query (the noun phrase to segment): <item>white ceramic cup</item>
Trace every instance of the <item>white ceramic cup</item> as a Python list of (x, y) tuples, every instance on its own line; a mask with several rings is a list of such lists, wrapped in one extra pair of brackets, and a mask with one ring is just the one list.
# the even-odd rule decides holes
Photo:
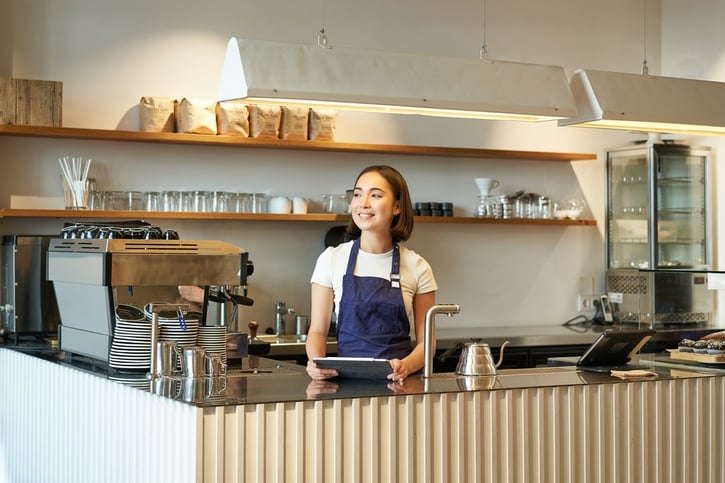
[(294, 197), (292, 201), (292, 212), (295, 214), (306, 214), (308, 211), (308, 202), (306, 198), (300, 197)]
[(499, 186), (499, 181), (495, 179), (491, 178), (475, 178), (475, 182), (479, 190), (481, 195), (487, 195), (492, 190)]
[(268, 200), (268, 213), (287, 214), (291, 212), (292, 208), (292, 203), (290, 199), (282, 196), (274, 197)]

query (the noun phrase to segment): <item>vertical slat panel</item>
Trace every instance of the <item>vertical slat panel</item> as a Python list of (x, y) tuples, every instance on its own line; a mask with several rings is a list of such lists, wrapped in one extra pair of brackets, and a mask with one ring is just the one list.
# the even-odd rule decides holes
[[(412, 482), (426, 481), (477, 482), (635, 482), (646, 481), (712, 483), (725, 481), (724, 459), (715, 457), (725, 452), (725, 380), (720, 377), (682, 379), (636, 383), (505, 390), (300, 402), (199, 409), (11, 351), (0, 350), (0, 374), (5, 387), (22, 388), (15, 398), (4, 398), (0, 404), (0, 439), (5, 455), (5, 471), (11, 481), (193, 481), (326, 482), (349, 481)], [(196, 444), (197, 428), (203, 427), (204, 445)], [(36, 394), (54, 394), (53, 405)], [(17, 418), (15, 414), (34, 414), (35, 418)], [(38, 456), (43, 455), (43, 465), (37, 465)], [(44, 382), (32, 388), (33, 379)], [(23, 365), (22, 378), (16, 368)]]
[[(680, 481), (714, 483), (723, 481), (723, 460), (709, 457), (725, 451), (725, 437), (722, 428), (725, 417), (725, 384), (720, 377), (627, 384), (613, 384), (403, 396), (354, 400), (335, 400), (268, 405), (268, 410), (225, 411), (226, 418), (248, 417), (244, 424), (214, 424), (217, 428), (254, 434), (238, 439), (247, 451), (223, 449), (225, 454), (238, 454), (244, 462), (232, 467), (237, 474), (245, 474), (248, 481), (279, 481), (281, 473), (288, 482), (380, 481), (385, 482), (457, 481), (462, 482), (603, 482)], [(280, 452), (271, 441), (300, 441), (300, 446)], [(284, 473), (259, 468), (262, 462), (273, 468), (284, 468)], [(263, 455), (250, 449), (251, 441), (268, 453)], [(235, 444), (235, 438), (216, 438), (226, 444)], [(284, 419), (271, 414), (280, 411), (291, 413)]]
[(18, 482), (58, 481), (89, 482), (155, 482), (169, 479), (180, 482), (202, 481), (201, 459), (197, 451), (197, 428), (201, 428), (200, 412), (193, 406), (157, 396), (83, 372), (10, 350), (0, 349), (0, 377), (4, 390), (0, 403), (0, 446), (4, 451), (9, 481)]

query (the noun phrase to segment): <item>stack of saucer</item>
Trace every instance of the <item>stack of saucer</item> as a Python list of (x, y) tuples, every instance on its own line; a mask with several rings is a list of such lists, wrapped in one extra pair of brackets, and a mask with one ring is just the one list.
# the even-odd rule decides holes
[(117, 375), (109, 375), (108, 379), (134, 388), (149, 390), (149, 381), (145, 374), (124, 374), (120, 375), (116, 374)]
[(197, 346), (202, 347), (208, 355), (217, 354), (221, 355), (224, 363), (227, 363), (226, 342), (226, 326), (201, 326), (199, 328), (197, 340)]
[[(182, 350), (187, 347), (193, 347), (197, 345), (197, 341), (199, 324), (199, 318), (188, 314), (184, 318), (184, 323), (182, 324), (178, 317), (158, 317), (159, 329), (159, 341), (176, 341), (178, 349)], [(181, 356), (177, 361), (177, 370), (181, 370)]]
[(185, 325), (180, 323), (179, 319), (175, 318), (163, 318), (159, 317), (158, 321), (159, 325), (159, 340), (176, 341), (179, 348), (190, 347), (195, 346), (197, 342), (199, 323), (199, 318), (185, 318)]
[(113, 338), (109, 355), (109, 366), (117, 369), (136, 370), (148, 370), (150, 366), (151, 332), (151, 324), (145, 320), (125, 320), (117, 318)]

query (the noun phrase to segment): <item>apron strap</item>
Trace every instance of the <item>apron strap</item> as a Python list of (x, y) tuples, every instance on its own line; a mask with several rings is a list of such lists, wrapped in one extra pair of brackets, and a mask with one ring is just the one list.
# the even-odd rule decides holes
[(395, 244), (393, 251), (392, 264), (390, 277), (392, 288), (400, 289), (400, 282), (401, 278), (400, 273), (400, 253), (398, 244)]
[[(400, 283), (401, 278), (400, 273), (400, 256), (399, 245), (395, 244), (393, 249), (390, 279), (392, 288), (400, 289)], [(359, 252), (360, 240), (358, 237), (353, 243), (349, 257), (346, 271), (346, 275), (353, 275), (353, 274)]]
[(348, 263), (346, 271), (346, 275), (353, 275), (354, 269), (356, 263), (359, 250), (360, 242), (359, 238), (354, 241), (354, 242), (351, 248), (350, 254), (348, 258)]

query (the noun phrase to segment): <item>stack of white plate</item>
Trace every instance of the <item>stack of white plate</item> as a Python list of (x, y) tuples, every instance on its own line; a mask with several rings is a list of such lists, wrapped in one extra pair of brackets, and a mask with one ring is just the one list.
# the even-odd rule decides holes
[[(197, 337), (199, 325), (199, 318), (188, 315), (184, 317), (184, 324), (182, 324), (178, 317), (158, 317), (159, 329), (159, 341), (176, 341), (178, 349), (182, 350), (186, 347), (194, 347), (197, 343)], [(181, 356), (177, 360), (177, 370), (181, 370)]]
[(125, 375), (109, 375), (107, 379), (132, 387), (149, 390), (149, 381), (145, 375), (127, 374)]
[(125, 320), (117, 318), (113, 339), (109, 355), (109, 366), (117, 369), (136, 370), (146, 370), (150, 368), (151, 330), (151, 325), (149, 321), (143, 320)]
[(197, 340), (197, 346), (201, 347), (205, 350), (207, 354), (220, 354), (224, 363), (227, 363), (226, 340), (226, 326), (200, 326), (199, 328)]
[(195, 318), (186, 318), (184, 327), (178, 319), (168, 319), (158, 318), (159, 328), (159, 340), (176, 341), (179, 348), (196, 346), (199, 324), (199, 320)]

